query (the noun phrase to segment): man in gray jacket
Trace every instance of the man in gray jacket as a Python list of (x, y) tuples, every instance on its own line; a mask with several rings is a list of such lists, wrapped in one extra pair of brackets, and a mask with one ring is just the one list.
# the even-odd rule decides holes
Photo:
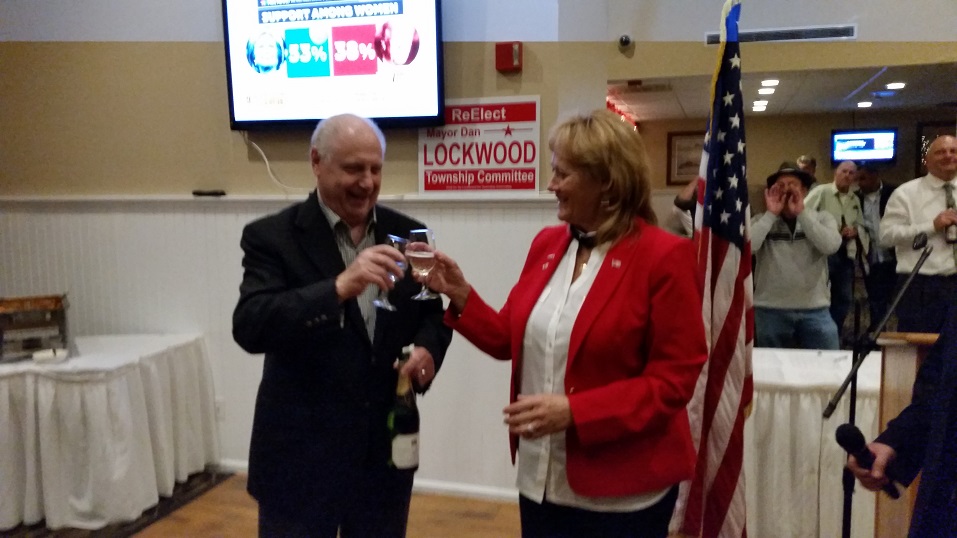
[(754, 294), (756, 347), (820, 349), (839, 349), (838, 328), (829, 314), (830, 294), (828, 289), (827, 258), (839, 249), (842, 239), (834, 218), (827, 213), (804, 207), (804, 199), (813, 180), (810, 175), (786, 163), (768, 178), (765, 192), (766, 212), (751, 219), (752, 246), (756, 257)]

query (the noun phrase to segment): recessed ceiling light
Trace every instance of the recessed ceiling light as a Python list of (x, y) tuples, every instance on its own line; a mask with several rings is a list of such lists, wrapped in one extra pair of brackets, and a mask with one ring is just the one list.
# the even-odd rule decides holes
[(765, 106), (769, 103), (768, 102), (767, 100), (757, 100), (753, 102), (753, 105), (756, 107)]
[(766, 110), (766, 106), (754, 106), (752, 110), (754, 112), (762, 112)]
[(906, 85), (905, 83), (901, 82), (894, 82), (886, 85), (886, 88), (890, 90), (894, 90), (903, 89)]
[(857, 106), (860, 108), (867, 108), (872, 106), (872, 102), (868, 101), (861, 101), (863, 102), (859, 102)]
[(775, 92), (775, 88), (770, 87), (768, 88), (761, 88), (758, 90), (758, 94), (765, 95), (769, 95), (774, 93)]
[(778, 85), (779, 84), (779, 80), (775, 79), (762, 80), (761, 85), (765, 87), (773, 87)]

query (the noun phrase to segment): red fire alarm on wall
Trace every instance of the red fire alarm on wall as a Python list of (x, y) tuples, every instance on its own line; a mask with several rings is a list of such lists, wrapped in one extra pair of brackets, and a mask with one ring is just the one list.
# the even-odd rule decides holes
[(503, 73), (510, 72), (520, 72), (522, 69), (522, 42), (502, 42), (495, 44), (495, 56), (496, 70)]

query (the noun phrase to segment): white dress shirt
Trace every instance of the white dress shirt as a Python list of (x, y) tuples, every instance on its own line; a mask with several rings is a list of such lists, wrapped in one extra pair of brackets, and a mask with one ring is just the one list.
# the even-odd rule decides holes
[[(600, 245), (593, 249), (578, 278), (572, 283), (578, 244), (573, 240), (532, 310), (524, 335), (520, 394), (565, 394), (564, 381), (571, 332), (579, 311), (594, 281), (607, 252), (607, 245)], [(639, 495), (619, 497), (588, 497), (576, 494), (568, 484), (566, 462), (566, 436), (564, 431), (534, 439), (521, 438), (518, 450), (518, 470), (517, 485), (521, 494), (534, 501), (541, 503), (543, 499), (555, 504), (603, 512), (620, 512), (641, 510), (658, 502), (670, 489)]]
[[(928, 235), (928, 245), (933, 246), (933, 250), (919, 271), (921, 275), (949, 276), (957, 273), (953, 246), (945, 242), (943, 232), (934, 230), (933, 219), (946, 208), (945, 193), (943, 187), (945, 181), (929, 174), (905, 183), (896, 189), (888, 201), (880, 226), (880, 242), (882, 246), (894, 247), (897, 255), (897, 274), (906, 274), (912, 272), (923, 250), (914, 250), (912, 247), (915, 236), (922, 232)], [(957, 178), (948, 181), (957, 187)]]

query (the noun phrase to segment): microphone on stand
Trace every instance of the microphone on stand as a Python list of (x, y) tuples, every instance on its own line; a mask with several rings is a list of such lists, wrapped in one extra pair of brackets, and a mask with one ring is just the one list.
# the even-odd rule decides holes
[[(913, 250), (923, 250), (913, 269), (898, 289), (883, 318), (871, 333), (865, 337), (866, 341), (859, 343), (861, 349), (870, 349), (876, 341), (878, 334), (882, 331), (891, 315), (895, 310), (903, 295), (933, 250), (933, 245), (927, 245), (928, 237), (924, 231), (915, 236), (913, 243)], [(849, 385), (852, 379), (856, 378), (857, 372), (867, 354), (861, 353), (854, 360), (851, 370), (842, 384), (826, 406), (823, 414), (823, 418), (830, 418), (835, 411), (838, 403)]]
[[(836, 439), (838, 444), (849, 454), (854, 456), (859, 466), (869, 470), (873, 466), (874, 460), (874, 454), (867, 448), (864, 436), (858, 428), (851, 424), (841, 424), (836, 431)], [(898, 499), (900, 494), (897, 488), (893, 483), (894, 479), (889, 469), (885, 469), (885, 474), (890, 481), (881, 488), (887, 495), (893, 499)]]

